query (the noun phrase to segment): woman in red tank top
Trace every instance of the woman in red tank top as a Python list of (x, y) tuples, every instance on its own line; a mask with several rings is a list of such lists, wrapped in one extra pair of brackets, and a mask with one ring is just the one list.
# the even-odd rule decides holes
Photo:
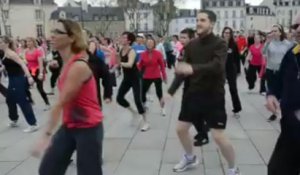
[[(39, 169), (39, 175), (64, 175), (69, 164), (72, 154), (76, 149), (77, 155), (77, 163), (78, 175), (102, 175), (101, 161), (102, 157), (101, 153), (103, 136), (103, 128), (102, 123), (103, 117), (97, 97), (96, 83), (91, 70), (87, 63), (88, 57), (86, 52), (87, 46), (83, 37), (83, 33), (79, 24), (70, 20), (59, 20), (52, 31), (51, 43), (53, 48), (59, 52), (63, 60), (64, 64), (58, 84), (58, 88), (60, 93), (59, 98), (57, 102), (52, 109), (50, 118), (45, 131), (37, 146), (33, 151), (33, 156), (39, 156), (43, 150), (46, 150)], [(55, 134), (49, 145), (50, 139), (54, 130), (59, 122), (61, 113), (63, 117), (63, 122), (61, 127)]]

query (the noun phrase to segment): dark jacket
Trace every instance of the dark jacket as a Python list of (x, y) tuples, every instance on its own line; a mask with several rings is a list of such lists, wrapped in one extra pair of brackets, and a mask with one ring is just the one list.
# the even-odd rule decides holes
[(295, 55), (292, 51), (294, 47), (288, 51), (284, 57), (281, 64), (280, 68), (278, 72), (278, 76), (276, 76), (275, 83), (274, 82), (272, 87), (271, 85), (268, 90), (268, 95), (275, 95), (280, 101), (282, 110), (292, 111), (300, 109), (300, 54)]
[(94, 55), (89, 52), (88, 51), (89, 57), (89, 58), (88, 62), (93, 72), (94, 76), (96, 80), (97, 85), (98, 97), (100, 105), (102, 104), (101, 96), (100, 79), (102, 79), (102, 84), (104, 88), (104, 99), (108, 98), (111, 99), (112, 99), (112, 85), (109, 72), (108, 67), (101, 59)]
[(184, 80), (188, 80), (188, 87), (186, 87), (185, 92), (187, 96), (191, 95), (192, 96), (200, 93), (205, 94), (225, 94), (224, 83), (225, 85), (225, 65), (227, 54), (227, 47), (226, 42), (213, 34), (211, 34), (201, 39), (197, 38), (193, 40), (186, 46), (185, 50), (184, 61), (192, 65), (193, 70), (194, 74), (188, 77), (184, 77), (180, 75), (177, 75), (171, 86), (168, 90), (169, 94), (173, 95)]
[(237, 45), (234, 41), (233, 43), (229, 43), (227, 52), (228, 56), (227, 54), (226, 67), (226, 73), (230, 75), (234, 74), (235, 76), (240, 69), (239, 52)]

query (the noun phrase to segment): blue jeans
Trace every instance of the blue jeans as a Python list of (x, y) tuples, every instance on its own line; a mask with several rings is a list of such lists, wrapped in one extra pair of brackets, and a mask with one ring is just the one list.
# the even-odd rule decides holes
[(17, 121), (19, 117), (17, 111), (17, 104), (18, 104), (22, 111), (23, 115), (24, 115), (26, 120), (29, 125), (36, 125), (36, 119), (31, 105), (27, 97), (26, 90), (28, 85), (27, 84), (27, 78), (22, 75), (18, 76), (9, 76), (9, 85), (8, 85), (6, 101), (8, 107), (10, 120), (15, 121)]

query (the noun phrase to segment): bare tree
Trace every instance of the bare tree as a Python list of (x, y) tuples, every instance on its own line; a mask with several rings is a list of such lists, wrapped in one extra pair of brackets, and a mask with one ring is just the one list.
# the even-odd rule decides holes
[(117, 0), (117, 2), (118, 6), (122, 8), (124, 15), (125, 13), (125, 19), (127, 16), (129, 23), (130, 29), (137, 33), (138, 32), (140, 23), (142, 19), (142, 15), (140, 14), (141, 10), (145, 9), (145, 7), (143, 3), (138, 0)]
[[(6, 35), (7, 33), (6, 29), (8, 17), (9, 17), (9, 5), (7, 0), (0, 0), (0, 7), (1, 19), (3, 26), (3, 35)], [(9, 33), (8, 33), (9, 35), (11, 34)], [(0, 28), (1, 30), (1, 26)]]

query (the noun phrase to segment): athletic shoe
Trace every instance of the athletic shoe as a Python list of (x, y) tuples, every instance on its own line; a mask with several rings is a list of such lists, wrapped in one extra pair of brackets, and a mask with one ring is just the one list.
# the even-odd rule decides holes
[(14, 127), (18, 127), (17, 121), (12, 121), (8, 123), (8, 126), (14, 128)]
[(148, 131), (150, 128), (150, 124), (148, 122), (144, 122), (144, 120), (141, 127), (141, 131), (144, 132)]
[(242, 175), (239, 169), (240, 168), (237, 168), (234, 170), (229, 169), (228, 171), (228, 175)]
[(165, 108), (162, 108), (161, 110), (161, 114), (162, 116), (166, 116), (166, 112)]
[(45, 106), (44, 111), (48, 111), (52, 108), (51, 107), (50, 105), (46, 105), (46, 108)]
[(175, 166), (173, 169), (174, 172), (182, 172), (188, 169), (190, 169), (196, 167), (199, 163), (199, 162), (198, 158), (194, 155), (192, 159), (188, 159), (187, 155), (184, 155), (181, 161), (177, 164)]
[(31, 133), (36, 131), (40, 128), (39, 127), (38, 125), (33, 125), (31, 126), (30, 126), (26, 129), (22, 131), (26, 133)]
[(268, 118), (268, 120), (266, 121), (270, 122), (275, 121), (277, 118), (277, 116), (273, 114)]

